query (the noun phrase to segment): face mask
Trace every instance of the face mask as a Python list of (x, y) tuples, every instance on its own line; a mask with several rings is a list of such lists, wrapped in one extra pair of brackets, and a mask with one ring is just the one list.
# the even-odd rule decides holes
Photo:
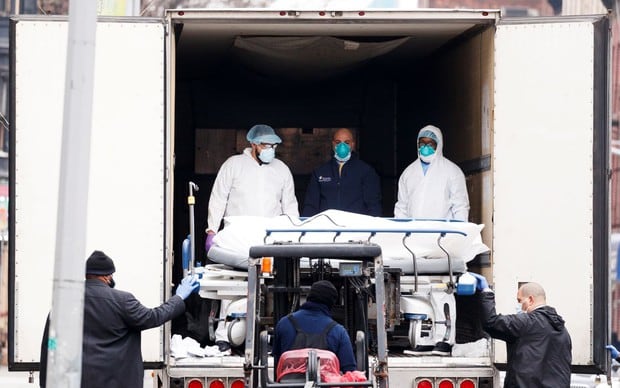
[(113, 278), (110, 278), (108, 284), (110, 288), (114, 288), (115, 286), (115, 282)]
[(431, 163), (434, 159), (436, 155), (435, 151), (431, 146), (425, 145), (421, 147), (420, 147), (418, 153), (419, 151), (419, 156), (422, 161), (426, 163)]
[(428, 157), (434, 154), (435, 153), (435, 149), (433, 149), (429, 144), (428, 146), (427, 144), (420, 147), (419, 150), (421, 156)]
[(336, 145), (334, 149), (335, 151), (335, 157), (338, 161), (345, 162), (349, 160), (351, 155), (351, 150), (350, 145), (344, 142), (341, 142)]
[(270, 163), (275, 157), (275, 149), (271, 148), (267, 148), (260, 151), (259, 155), (259, 159), (264, 163)]
[(524, 310), (523, 309), (522, 304), (518, 302), (517, 302), (515, 306), (515, 313), (518, 314), (523, 314), (528, 312)]

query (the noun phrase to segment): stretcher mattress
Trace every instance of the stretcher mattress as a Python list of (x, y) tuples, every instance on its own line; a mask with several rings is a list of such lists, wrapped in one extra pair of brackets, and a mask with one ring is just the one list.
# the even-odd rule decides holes
[[(328, 210), (306, 220), (292, 219), (287, 216), (269, 217), (237, 216), (224, 218), (225, 226), (214, 238), (214, 246), (208, 251), (208, 256), (212, 261), (241, 269), (247, 269), (249, 250), (252, 246), (288, 241), (315, 242), (325, 242), (370, 241), (381, 246), (384, 266), (400, 268), (407, 274), (413, 273), (413, 257), (410, 249), (415, 255), (419, 273), (448, 273), (448, 254), (450, 255), (453, 272), (465, 272), (467, 263), (477, 255), (488, 251), (488, 247), (482, 242), (481, 233), (484, 226), (467, 222), (432, 220), (398, 220), (368, 216), (336, 210)], [(439, 246), (438, 240), (443, 233), (441, 240)]]

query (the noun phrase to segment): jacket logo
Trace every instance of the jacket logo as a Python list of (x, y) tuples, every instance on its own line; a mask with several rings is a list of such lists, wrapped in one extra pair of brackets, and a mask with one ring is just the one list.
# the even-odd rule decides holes
[(323, 176), (319, 176), (318, 178), (318, 182), (320, 183), (324, 183), (329, 182), (333, 179), (331, 177)]

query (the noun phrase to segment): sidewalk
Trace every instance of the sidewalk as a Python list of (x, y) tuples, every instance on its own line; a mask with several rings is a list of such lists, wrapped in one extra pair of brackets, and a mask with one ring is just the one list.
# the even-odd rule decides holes
[[(39, 388), (39, 372), (33, 372), (33, 379), (32, 383), (29, 383), (30, 372), (9, 372), (6, 365), (0, 365), (0, 387), (13, 388)], [(145, 373), (144, 383), (143, 388), (152, 388), (154, 384), (151, 375), (151, 371), (147, 370)]]
[(6, 365), (0, 365), (0, 387), (23, 388), (28, 388), (39, 387), (38, 382), (38, 372), (33, 372), (33, 382), (29, 384), (29, 380), (30, 372), (9, 372)]

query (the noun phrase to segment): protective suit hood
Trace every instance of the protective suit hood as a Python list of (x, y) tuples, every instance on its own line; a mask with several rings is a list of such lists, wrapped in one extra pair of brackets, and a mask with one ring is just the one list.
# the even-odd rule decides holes
[[(427, 163), (430, 163), (434, 160), (443, 156), (443, 138), (442, 133), (440, 129), (432, 125), (428, 125), (420, 129), (416, 141), (416, 147), (418, 155), (418, 158)], [(437, 143), (437, 147), (434, 154), (429, 156), (424, 156), (420, 154), (419, 148), (417, 145), (421, 137), (427, 137), (433, 139)]]
[[(439, 219), (450, 219), (467, 221), (469, 213), (469, 201), (465, 178), (461, 168), (443, 156), (443, 137), (440, 129), (428, 124), (419, 131), (418, 138), (429, 137), (436, 141), (437, 147), (434, 154), (424, 157), (418, 152), (418, 158), (405, 169), (399, 178), (398, 191), (398, 199), (395, 205), (394, 214), (396, 218)], [(426, 170), (423, 165), (424, 162), (428, 163)]]

